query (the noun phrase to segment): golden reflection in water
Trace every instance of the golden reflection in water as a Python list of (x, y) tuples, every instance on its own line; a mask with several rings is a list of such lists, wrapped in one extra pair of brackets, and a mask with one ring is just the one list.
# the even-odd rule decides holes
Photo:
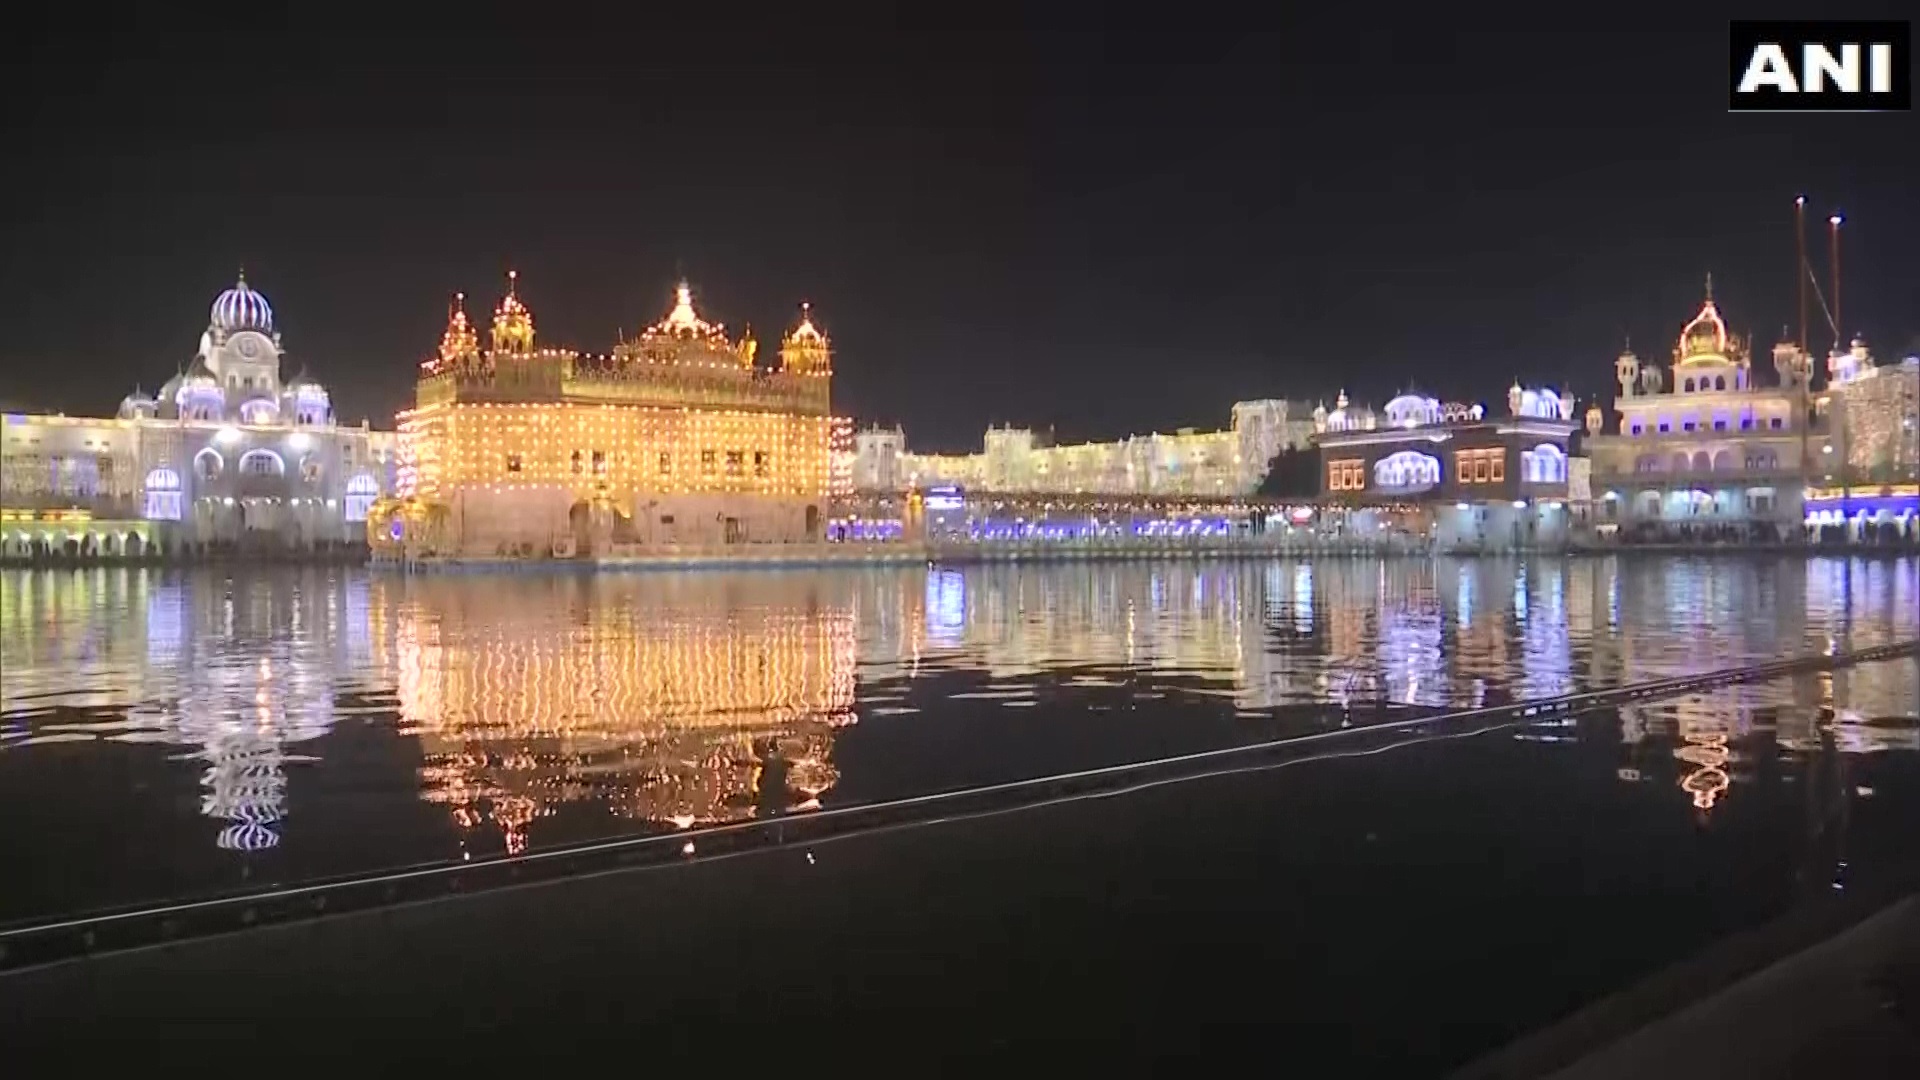
[[(1871, 754), (1889, 750), (1920, 751), (1920, 662), (1907, 658), (1797, 675), (1771, 683), (1735, 686), (1674, 701), (1625, 706), (1620, 709), (1620, 738), (1632, 751), (1644, 745), (1671, 744), (1671, 757), (1681, 764), (1676, 784), (1702, 812), (1710, 812), (1736, 791), (1745, 768), (1766, 752), (1801, 760), (1826, 753)], [(1638, 758), (1621, 770), (1622, 779), (1641, 780), (1650, 773)]]
[[(500, 827), (517, 846), (531, 821), (565, 806), (686, 825), (805, 805), (835, 785), (834, 729), (852, 719), (855, 668), (876, 712), (908, 713), (906, 681), (950, 671), (1000, 682), (1031, 704), (1049, 681), (1135, 687), (1144, 701), (1180, 686), (1251, 709), (1375, 700), (1474, 706), (1492, 686), (1521, 697), (1614, 685), (1815, 651), (1849, 649), (1914, 637), (1920, 590), (1914, 562), (1727, 560), (1334, 560), (1243, 563), (1133, 563), (956, 567), (835, 573), (433, 578), (408, 580), (341, 570), (0, 572), (0, 752), (37, 756), (70, 741), (152, 742), (179, 748), (197, 777), (201, 805), (229, 847), (270, 846), (302, 768), (339, 717), (352, 713), (420, 738), (425, 793), (470, 827)], [(1685, 717), (1651, 705), (1641, 726), (1663, 769), (1701, 775), (1686, 791), (1717, 806), (1739, 790), (1741, 754), (1759, 754), (1751, 735), (1771, 732), (1786, 753), (1920, 747), (1914, 725), (1895, 723), (1920, 695), (1912, 662), (1793, 679), (1787, 699), (1756, 702), (1749, 716), (1711, 714), (1734, 699), (1716, 694)]]
[[(750, 590), (715, 576), (686, 578), (506, 579), (479, 589), (459, 580), (414, 582), (397, 612), (398, 697), (403, 733), (419, 738), (423, 752), (422, 798), (445, 805), (465, 829), (489, 823), (502, 831), (509, 852), (523, 849), (529, 824), (569, 803), (596, 803), (621, 816), (683, 827), (744, 819), (760, 812), (810, 808), (839, 778), (830, 754), (834, 729), (853, 720), (855, 620), (846, 592), (801, 576), (758, 580)], [(762, 791), (766, 770), (775, 760), (784, 771), (783, 791)]]

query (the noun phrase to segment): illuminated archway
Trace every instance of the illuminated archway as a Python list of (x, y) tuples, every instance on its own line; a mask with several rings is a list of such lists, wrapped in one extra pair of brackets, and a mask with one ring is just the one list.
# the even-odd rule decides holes
[(276, 477), (283, 476), (285, 472), (285, 462), (276, 452), (266, 449), (255, 449), (247, 452), (239, 459), (238, 468), (239, 473), (244, 476), (259, 476)]
[(1430, 489), (1440, 484), (1441, 466), (1437, 458), (1414, 451), (1400, 451), (1376, 462), (1373, 470), (1375, 487), (1383, 490), (1405, 492), (1416, 492)]
[(1567, 455), (1556, 445), (1548, 443), (1539, 445), (1523, 453), (1523, 474), (1526, 480), (1537, 483), (1564, 483), (1567, 478)]
[(345, 520), (352, 522), (364, 522), (368, 517), (372, 505), (379, 497), (379, 487), (374, 478), (362, 472), (350, 478), (345, 489), (344, 508)]
[(183, 493), (181, 477), (175, 470), (167, 467), (160, 467), (149, 471), (145, 478), (143, 516), (150, 520), (180, 520), (182, 516)]

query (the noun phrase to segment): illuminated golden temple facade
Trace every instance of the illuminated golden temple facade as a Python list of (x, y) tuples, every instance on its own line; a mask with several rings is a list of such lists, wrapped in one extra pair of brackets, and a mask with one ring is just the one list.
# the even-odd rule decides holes
[(512, 279), (495, 312), (485, 348), (457, 298), (436, 355), (422, 365), (414, 408), (401, 416), (400, 501), (386, 506), (368, 528), (377, 551), (418, 555), (583, 555), (634, 547), (804, 542), (821, 537), (832, 482), (831, 345), (803, 304), (801, 322), (782, 338), (776, 367), (760, 367), (750, 329), (737, 341), (696, 313), (690, 288), (682, 282), (667, 316), (604, 356), (536, 346), (534, 320)]

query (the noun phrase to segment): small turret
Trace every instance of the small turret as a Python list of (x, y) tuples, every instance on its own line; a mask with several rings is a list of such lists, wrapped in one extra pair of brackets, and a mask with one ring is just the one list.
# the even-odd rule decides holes
[(1784, 338), (1772, 348), (1772, 358), (1781, 388), (1792, 390), (1802, 390), (1807, 387), (1811, 371), (1807, 355), (1792, 341)]
[(1615, 361), (1616, 379), (1619, 386), (1619, 398), (1629, 398), (1635, 396), (1636, 390), (1640, 377), (1641, 366), (1637, 355), (1632, 351), (1629, 341)]
[(517, 296), (517, 271), (509, 271), (507, 292), (496, 309), (491, 328), (492, 348), (495, 353), (523, 355), (532, 353), (535, 337), (533, 320), (530, 312)]
[(812, 323), (810, 304), (804, 302), (801, 306), (802, 319), (799, 324), (783, 338), (780, 350), (781, 371), (812, 376), (826, 376), (831, 374), (831, 348), (829, 339)]
[(447, 326), (444, 331), (437, 354), (439, 367), (444, 370), (468, 366), (478, 360), (479, 348), (477, 336), (470, 323), (464, 308), (464, 293), (456, 293), (450, 306)]
[(1664, 370), (1659, 364), (1644, 364), (1640, 367), (1638, 396), (1645, 396), (1659, 394), (1664, 390)]
[(1601, 434), (1604, 420), (1604, 415), (1597, 403), (1591, 403), (1585, 412), (1585, 429), (1589, 435), (1597, 436)]

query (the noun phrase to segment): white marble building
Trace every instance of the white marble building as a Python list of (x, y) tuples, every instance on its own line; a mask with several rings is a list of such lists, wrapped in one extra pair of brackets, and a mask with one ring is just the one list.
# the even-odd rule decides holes
[(288, 376), (283, 346), (268, 301), (242, 278), (216, 299), (193, 359), (151, 396), (135, 388), (111, 419), (9, 413), (0, 420), (0, 556), (14, 559), (54, 553), (109, 557), (152, 552), (182, 553), (210, 548), (304, 550), (365, 542), (365, 517), (374, 500), (391, 490), (396, 440), (392, 433), (337, 425), (327, 390), (302, 370)]
[(852, 467), (854, 489), (865, 492), (896, 492), (950, 483), (971, 491), (1079, 494), (1229, 496), (1251, 494), (1265, 477), (1270, 463), (1282, 448), (1304, 449), (1314, 431), (1312, 416), (1301, 404), (1276, 399), (1237, 402), (1232, 408), (1230, 428), (1202, 433), (1193, 429), (1134, 436), (1110, 442), (1055, 445), (1029, 428), (997, 427), (987, 430), (979, 453), (946, 455), (910, 452), (901, 428), (871, 428), (856, 434)]

